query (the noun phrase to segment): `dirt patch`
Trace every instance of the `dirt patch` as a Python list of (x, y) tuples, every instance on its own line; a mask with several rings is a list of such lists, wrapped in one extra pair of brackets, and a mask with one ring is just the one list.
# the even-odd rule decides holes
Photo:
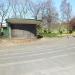
[(0, 39), (0, 47), (7, 47), (14, 46), (14, 43), (6, 39)]
[(20, 39), (10, 39), (12, 40), (6, 39), (0, 39), (0, 49), (3, 48), (16, 46), (21, 45), (35, 45), (44, 43), (48, 43), (48, 42), (52, 44), (52, 43), (56, 42), (55, 43), (59, 41), (59, 42), (65, 40), (65, 38), (43, 38), (41, 39), (30, 40)]
[(0, 47), (10, 47), (19, 45), (23, 45), (32, 44), (32, 43), (38, 41), (36, 40), (31, 40), (19, 39), (10, 39), (12, 40), (6, 39), (0, 39)]

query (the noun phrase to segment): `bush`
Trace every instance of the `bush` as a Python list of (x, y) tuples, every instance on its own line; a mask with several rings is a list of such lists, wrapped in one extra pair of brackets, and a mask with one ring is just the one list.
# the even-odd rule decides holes
[(0, 35), (3, 36), (4, 34), (4, 32), (1, 32)]
[(0, 37), (8, 37), (9, 33), (8, 32), (8, 28), (3, 28), (3, 32), (2, 33), (0, 28)]
[(62, 34), (64, 32), (61, 30), (59, 30), (59, 33)]
[(69, 32), (71, 35), (73, 31), (71, 30), (69, 30)]
[(41, 35), (37, 35), (38, 40), (39, 39), (44, 37)]
[(47, 33), (47, 30), (44, 30), (44, 33)]

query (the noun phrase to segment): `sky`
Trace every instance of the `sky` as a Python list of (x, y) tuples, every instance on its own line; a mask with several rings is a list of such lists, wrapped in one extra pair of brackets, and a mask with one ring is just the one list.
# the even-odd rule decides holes
[[(67, 0), (69, 3), (70, 1), (70, 3), (72, 7), (72, 16), (75, 16), (75, 0)], [(52, 0), (54, 1), (54, 5), (55, 5), (57, 11), (58, 11), (59, 13), (60, 9), (61, 0)], [(33, 1), (37, 3), (38, 2), (45, 1), (47, 0), (31, 0)], [(4, 1), (6, 0), (0, 0), (0, 2)]]
[[(75, 16), (75, 0), (68, 0), (68, 3), (69, 1), (72, 7), (72, 16)], [(60, 8), (61, 0), (53, 0), (54, 2), (55, 8), (56, 6), (58, 13), (60, 10)], [(44, 0), (32, 0), (35, 2), (46, 1)]]
[[(75, 0), (68, 0), (68, 3), (69, 1), (72, 7), (72, 16), (75, 16)], [(60, 7), (59, 9), (61, 2), (61, 0), (54, 0), (55, 5), (57, 8), (59, 12)]]

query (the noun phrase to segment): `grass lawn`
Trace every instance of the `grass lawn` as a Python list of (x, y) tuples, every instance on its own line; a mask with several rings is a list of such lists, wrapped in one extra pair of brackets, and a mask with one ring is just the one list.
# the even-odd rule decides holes
[(56, 37), (60, 37), (71, 36), (75, 37), (75, 30), (72, 34), (62, 33), (63, 34), (52, 32), (54, 33), (43, 33), (39, 34), (42, 35), (44, 37), (51, 37), (49, 38)]

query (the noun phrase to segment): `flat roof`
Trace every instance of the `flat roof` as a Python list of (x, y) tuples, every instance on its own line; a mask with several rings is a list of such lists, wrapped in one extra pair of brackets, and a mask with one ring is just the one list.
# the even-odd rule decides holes
[(9, 18), (11, 19), (6, 19), (6, 22), (12, 24), (29, 24), (40, 25), (41, 21), (41, 20), (28, 19), (17, 19), (19, 18), (15, 19), (17, 18), (13, 19), (15, 18)]

